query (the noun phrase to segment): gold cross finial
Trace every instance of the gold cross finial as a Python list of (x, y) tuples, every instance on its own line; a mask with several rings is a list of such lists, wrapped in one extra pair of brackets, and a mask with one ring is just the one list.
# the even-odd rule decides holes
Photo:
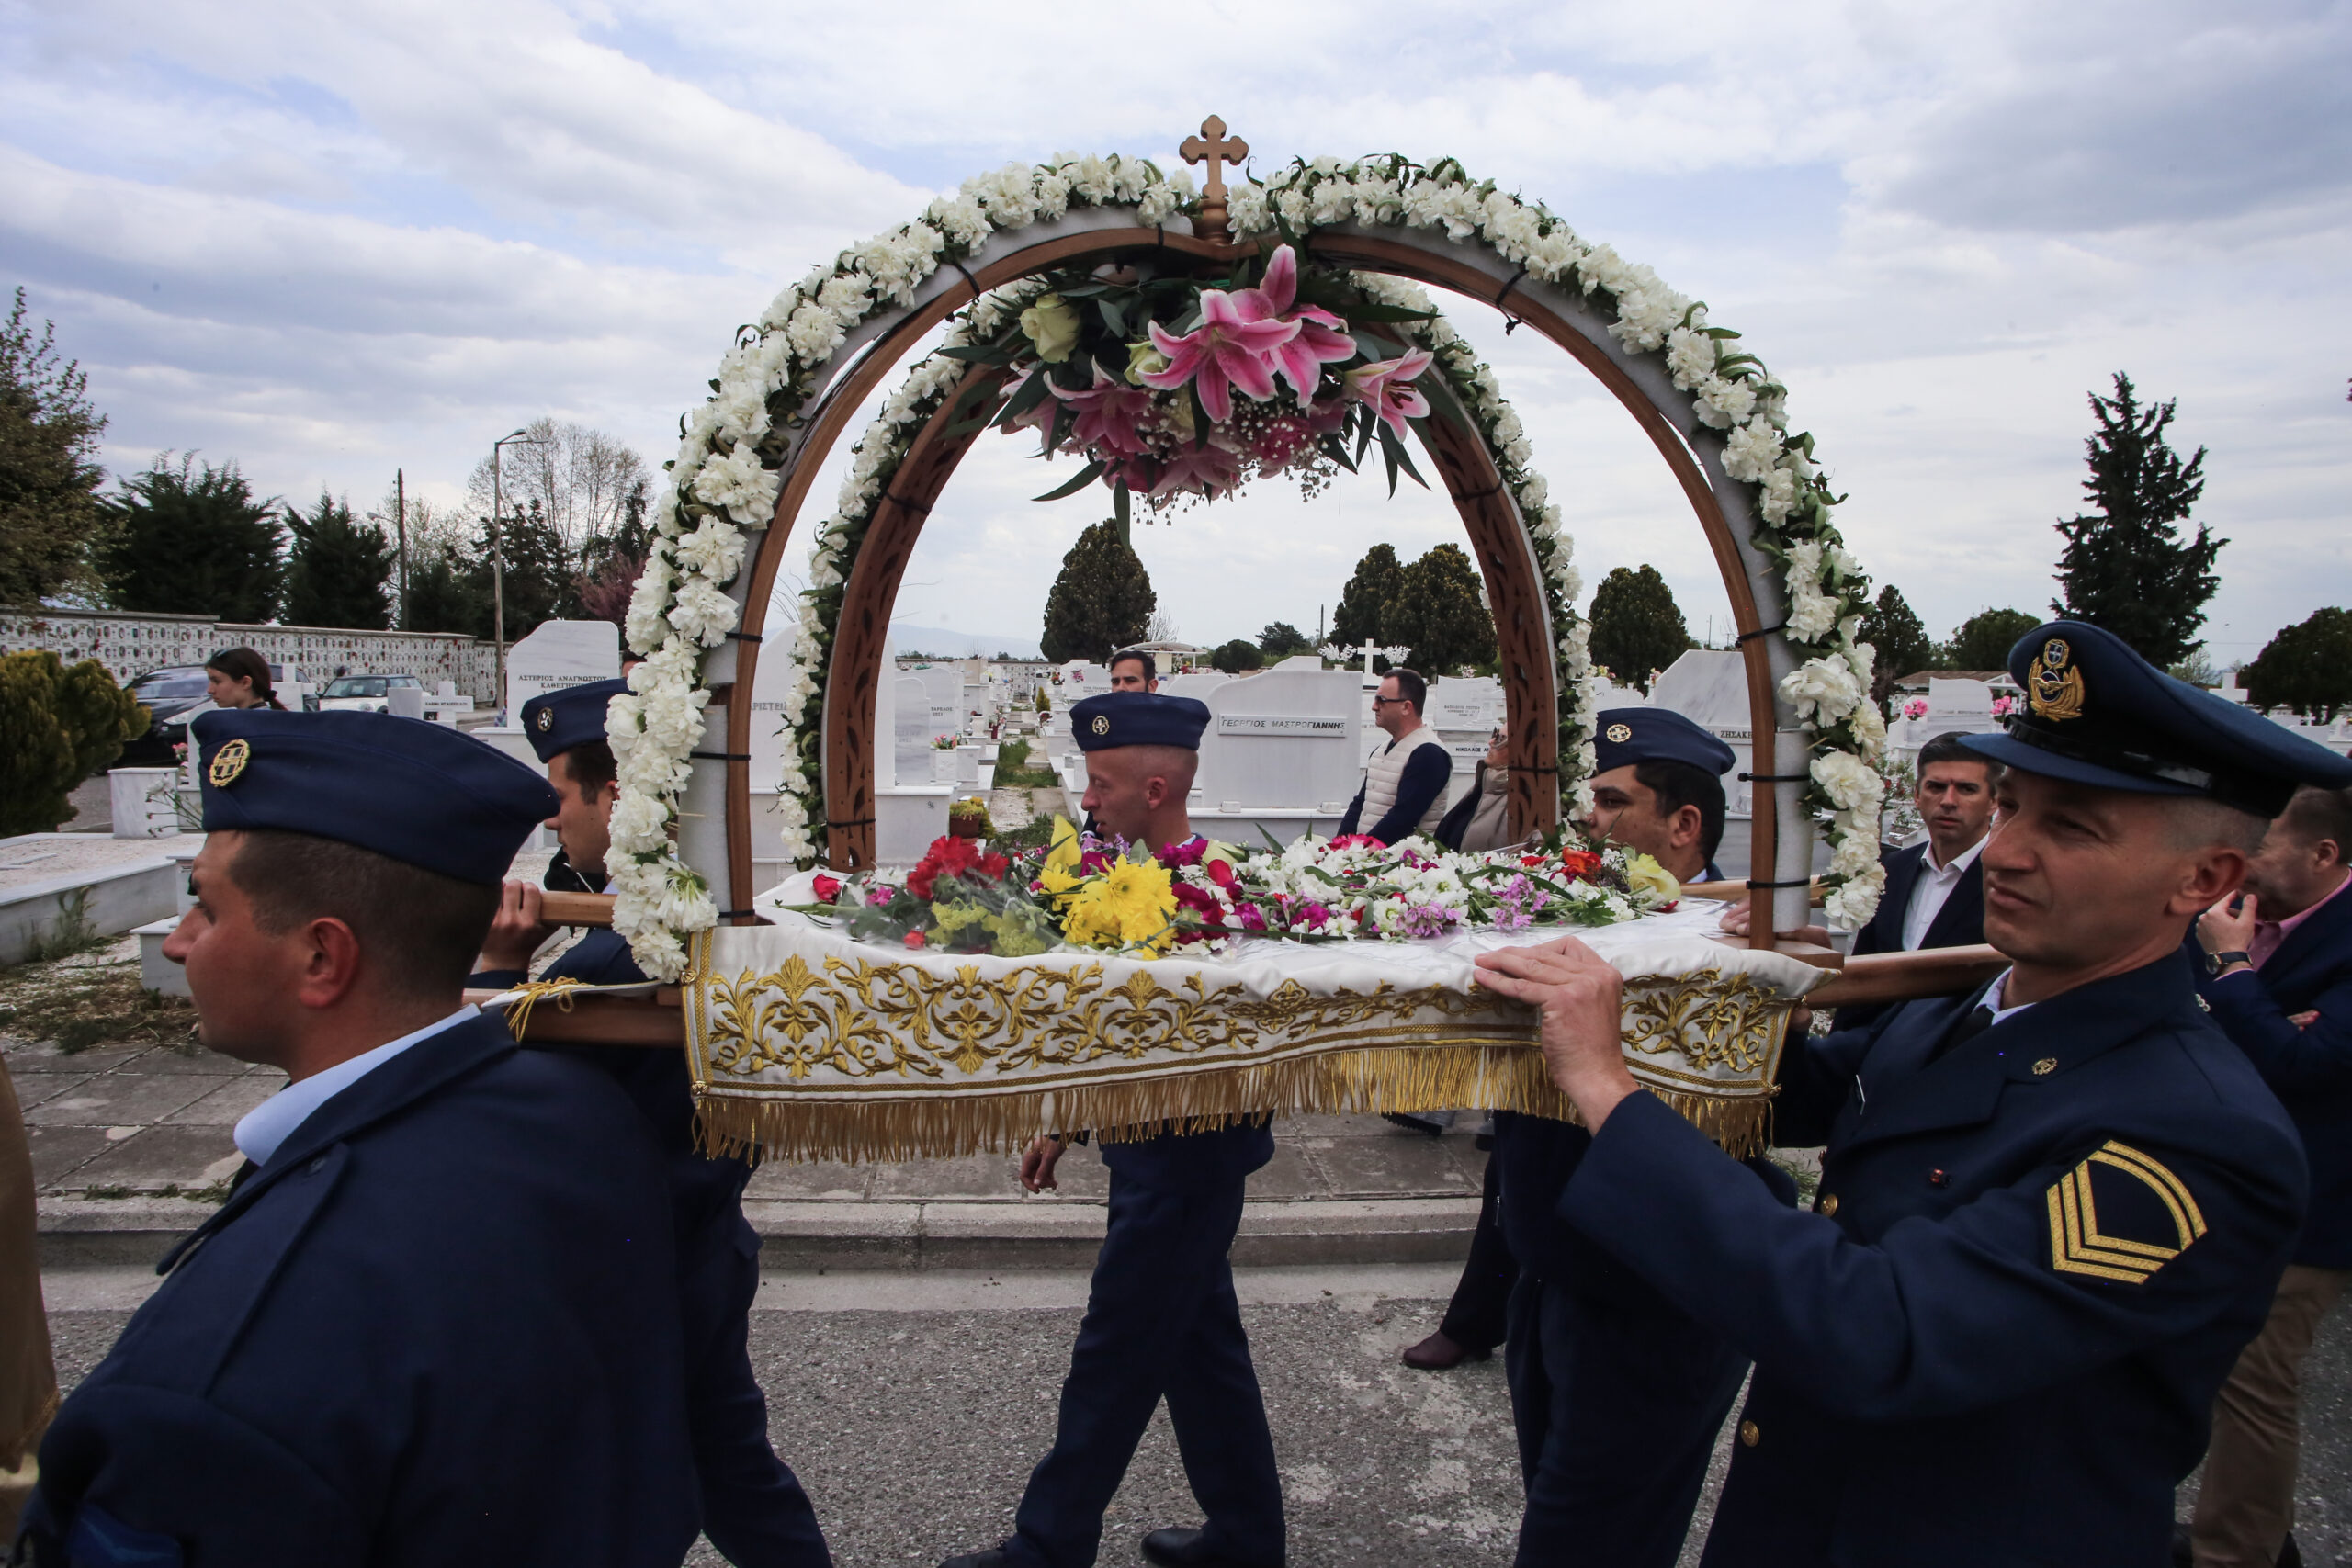
[(1200, 238), (1221, 242), (1228, 239), (1227, 191), (1221, 165), (1230, 164), (1237, 167), (1250, 154), (1247, 143), (1238, 138), (1227, 138), (1226, 122), (1213, 113), (1203, 122), (1200, 135), (1189, 137), (1180, 145), (1179, 152), (1187, 164), (1206, 163), (1207, 168), (1204, 183), (1201, 218), (1194, 230)]

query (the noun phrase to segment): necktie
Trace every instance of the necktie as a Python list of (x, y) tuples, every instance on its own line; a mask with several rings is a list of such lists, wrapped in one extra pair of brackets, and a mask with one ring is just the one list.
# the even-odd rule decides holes
[(1928, 1060), (1932, 1063), (1969, 1042), (1990, 1027), (1995, 1018), (1994, 1010), (1988, 1006), (1980, 1004), (1966, 1014), (1951, 1028), (1931, 1052)]

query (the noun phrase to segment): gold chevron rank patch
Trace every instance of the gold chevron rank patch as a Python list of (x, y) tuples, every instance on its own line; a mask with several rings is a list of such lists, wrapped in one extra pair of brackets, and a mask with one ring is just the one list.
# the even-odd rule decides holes
[(2112, 1139), (2056, 1181), (2046, 1193), (2053, 1269), (2140, 1285), (2205, 1234), (2207, 1227), (2188, 1188), (2159, 1160)]

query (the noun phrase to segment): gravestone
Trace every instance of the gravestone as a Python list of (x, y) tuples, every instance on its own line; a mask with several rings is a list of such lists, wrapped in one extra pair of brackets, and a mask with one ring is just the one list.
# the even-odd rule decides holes
[(928, 785), (933, 782), (932, 738), (935, 731), (932, 728), (929, 690), (918, 674), (903, 674), (892, 681), (894, 782), (899, 786)]
[(1197, 782), (1204, 805), (1211, 809), (1267, 807), (1313, 810), (1351, 799), (1361, 781), (1362, 753), (1358, 679), (1353, 671), (1322, 670), (1319, 660), (1302, 658), (1283, 661), (1274, 669), (1227, 681), (1210, 691), (1204, 700), (1212, 714), (1203, 739)]
[(1185, 696), (1205, 701), (1208, 694), (1221, 687), (1236, 677), (1221, 671), (1195, 671), (1161, 677), (1159, 683), (1159, 692), (1166, 694)]
[(1441, 678), (1429, 686), (1423, 720), (1437, 731), (1452, 760), (1453, 776), (1459, 780), (1471, 776), (1488, 749), (1491, 730), (1505, 719), (1506, 703), (1499, 680), (1490, 677)]
[(506, 716), (509, 726), (519, 724), (522, 705), (535, 696), (579, 684), (616, 677), (619, 673), (619, 627), (610, 621), (556, 621), (546, 622), (509, 647), (506, 656)]

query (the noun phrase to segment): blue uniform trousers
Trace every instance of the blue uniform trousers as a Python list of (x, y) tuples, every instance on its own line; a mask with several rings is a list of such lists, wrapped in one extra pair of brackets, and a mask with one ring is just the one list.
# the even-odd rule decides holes
[(1018, 1568), (1087, 1568), (1096, 1561), (1105, 1513), (1159, 1402), (1165, 1397), (1189, 1484), (1204, 1515), (1206, 1544), (1229, 1559), (1259, 1568), (1277, 1568), (1284, 1562), (1284, 1532), (1278, 1475), (1264, 1409), (1233, 1286), (1228, 1253), (1241, 1216), (1246, 1174), (1182, 1190), (1144, 1185), (1114, 1165), (1111, 1172), (1108, 1229), (1061, 1397), (1056, 1444), (1033, 1472), (1005, 1550)]
[(1549, 1568), (1576, 1562), (1617, 1568), (1672, 1568), (1684, 1543), (1717, 1433), (1737, 1393), (1748, 1364), (1718, 1336), (1649, 1292), (1622, 1292), (1605, 1299), (1522, 1273), (1511, 1291), (1506, 1364), (1527, 1498), (1514, 1568)]
[[(830, 1568), (831, 1560), (808, 1496), (792, 1472), (775, 1454), (769, 1438), (767, 1404), (748, 1353), (748, 1314), (758, 1287), (756, 1236), (748, 1250), (724, 1238), (683, 1251), (681, 1304), (686, 1336), (686, 1410), (705, 1535), (736, 1568)], [(730, 1210), (733, 1229), (747, 1229)]]

